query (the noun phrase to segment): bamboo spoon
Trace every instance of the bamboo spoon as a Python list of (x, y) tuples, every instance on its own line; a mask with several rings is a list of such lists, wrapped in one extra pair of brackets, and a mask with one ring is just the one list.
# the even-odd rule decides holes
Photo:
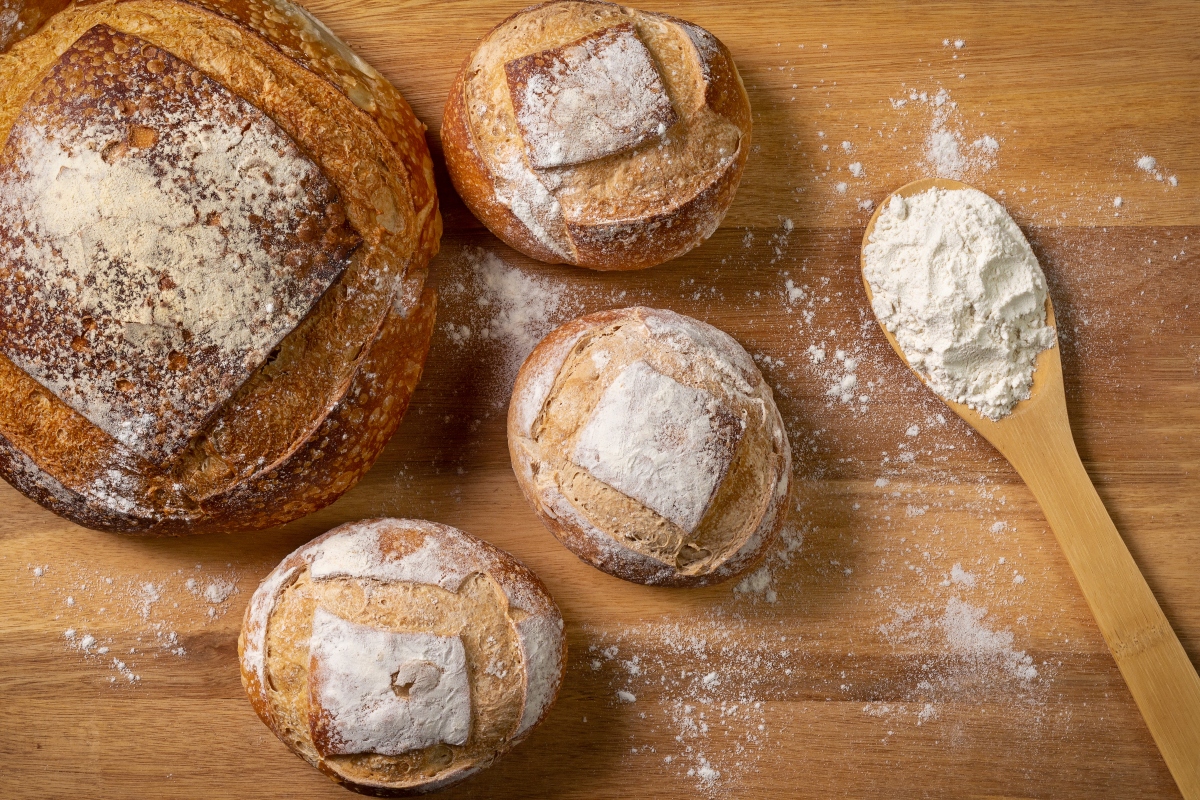
[[(1069, 426), (1058, 344), (1038, 355), (1030, 398), (1018, 403), (1009, 415), (995, 422), (963, 404), (943, 399), (949, 407), (983, 436), (1013, 465), (1039, 502), (1074, 573), (1101, 632), (1185, 800), (1200, 800), (1200, 678), (1106, 511), (1078, 455)], [(924, 179), (903, 186), (893, 194), (906, 198), (931, 188), (968, 189), (967, 184), (945, 179)], [(865, 230), (863, 246), (869, 241), (881, 210), (890, 202), (891, 195), (878, 205)], [(908, 361), (893, 335), (884, 328), (884, 336), (906, 365)], [(1046, 305), (1048, 324), (1054, 325), (1053, 307), (1048, 297)], [(872, 300), (872, 291), (864, 275), (867, 298)]]

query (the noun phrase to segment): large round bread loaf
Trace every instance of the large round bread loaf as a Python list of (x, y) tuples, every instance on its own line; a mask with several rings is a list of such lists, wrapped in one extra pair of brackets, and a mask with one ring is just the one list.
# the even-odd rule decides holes
[(449, 526), (415, 520), (380, 519), (345, 524), (294, 551), (262, 582), (247, 607), (239, 644), (243, 685), (257, 714), (295, 753), (348, 787), (375, 795), (422, 793), (453, 783), (485, 767), (527, 735), (547, 714), (561, 685), (566, 653), (561, 614), (540, 580), (513, 556)]
[(83, 525), (113, 531), (164, 534), (267, 527), (293, 519), (330, 503), (363, 476), (396, 428), (422, 370), (434, 319), (434, 292), (425, 286), (428, 263), (438, 246), (441, 224), (424, 130), (396, 89), (303, 10), (283, 0), (109, 0), (68, 6), (0, 57), (0, 474), (33, 500)]
[(508, 439), (513, 468), (524, 495), (546, 526), (581, 559), (615, 576), (640, 583), (676, 586), (699, 586), (727, 579), (755, 564), (774, 541), (785, 517), (791, 466), (790, 444), (772, 393), (750, 356), (733, 338), (713, 326), (670, 311), (636, 307), (590, 314), (554, 330), (536, 347), (518, 373), (508, 414)]
[(732, 201), (750, 148), (750, 104), (729, 50), (711, 33), (683, 20), (606, 3), (564, 0), (535, 6), (510, 17), (486, 35), (459, 71), (447, 102), (441, 133), (447, 165), (456, 188), (474, 214), (494, 233), (511, 246), (536, 259), (606, 270), (638, 269), (658, 264), (687, 252), (714, 232)]

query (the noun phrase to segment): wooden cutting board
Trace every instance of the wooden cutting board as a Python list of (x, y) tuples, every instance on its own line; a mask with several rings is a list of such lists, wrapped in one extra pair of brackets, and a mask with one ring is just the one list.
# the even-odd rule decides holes
[[(713, 239), (682, 259), (645, 272), (612, 276), (534, 264), (503, 246), (467, 213), (439, 171), (446, 234), (433, 271), (444, 292), (428, 369), (403, 426), (369, 476), (331, 508), (274, 532), (166, 541), (125, 538), (78, 529), (0, 486), (0, 795), (7, 797), (349, 797), (289, 752), (255, 717), (239, 686), (235, 641), (244, 605), (262, 576), (297, 545), (343, 521), (381, 515), (422, 517), (458, 526), (515, 553), (544, 579), (565, 613), (571, 656), (563, 691), (548, 721), (506, 759), (443, 797), (1171, 797), (1177, 794), (1036, 504), (1006, 462), (939, 404), (897, 360), (878, 331), (859, 284), (858, 247), (871, 204), (904, 182), (949, 169), (1005, 202), (1031, 240), (1052, 285), (1075, 440), (1103, 499), (1193, 660), (1200, 660), (1200, 147), (1200, 38), (1193, 4), (932, 4), (647, 3), (710, 28), (733, 50), (755, 110), (753, 151), (734, 205)], [(551, 326), (587, 311), (636, 303), (671, 308), (725, 328), (759, 358), (790, 428), (796, 464), (793, 510), (786, 538), (752, 581), (697, 590), (652, 589), (624, 583), (583, 565), (557, 544), (519, 497), (503, 439), (506, 389), (524, 348)], [(307, 6), (398, 86), (428, 126), (436, 163), (442, 105), (452, 77), (478, 37), (522, 3), (320, 0)]]

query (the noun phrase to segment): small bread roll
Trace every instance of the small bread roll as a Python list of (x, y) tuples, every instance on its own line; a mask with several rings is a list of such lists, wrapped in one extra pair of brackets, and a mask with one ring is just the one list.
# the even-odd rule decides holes
[(249, 602), (239, 640), (242, 682), (258, 715), (294, 752), (350, 789), (376, 795), (420, 794), (456, 782), (487, 766), (525, 736), (545, 716), (560, 687), (566, 654), (561, 614), (540, 580), (513, 556), (454, 528), (424, 521), (379, 519), (342, 525), (296, 550), (265, 578)]
[(496, 235), (520, 252), (549, 263), (567, 263), (606, 271), (647, 268), (684, 254), (715, 232), (733, 198), (749, 151), (751, 128), (750, 104), (729, 50), (708, 31), (682, 20), (602, 2), (559, 2), (544, 3), (513, 15), (487, 34), (461, 68), (448, 98), (441, 132), (446, 162), (455, 187), (473, 213)]
[(560, 541), (583, 560), (614, 576), (644, 584), (695, 586), (722, 581), (752, 566), (775, 538), (784, 518), (791, 465), (789, 442), (771, 391), (748, 354), (731, 336), (709, 325), (670, 311), (637, 307), (590, 314), (554, 330), (536, 347), (518, 373), (508, 414), (508, 439), (513, 468), (526, 499)]

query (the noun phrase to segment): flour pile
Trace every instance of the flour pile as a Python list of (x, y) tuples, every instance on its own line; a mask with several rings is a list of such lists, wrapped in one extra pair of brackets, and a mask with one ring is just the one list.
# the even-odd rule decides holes
[(1047, 291), (1045, 278), (1025, 237), (1002, 206), (978, 190), (946, 190), (934, 188), (908, 198), (894, 197), (882, 211), (863, 253), (863, 271), (873, 293), (873, 309), (878, 319), (896, 338), (912, 367), (922, 374), (934, 390), (947, 399), (967, 405), (994, 420), (1007, 415), (1018, 402), (1029, 397), (1037, 354), (1055, 344), (1055, 329), (1047, 325), (1045, 306)]

